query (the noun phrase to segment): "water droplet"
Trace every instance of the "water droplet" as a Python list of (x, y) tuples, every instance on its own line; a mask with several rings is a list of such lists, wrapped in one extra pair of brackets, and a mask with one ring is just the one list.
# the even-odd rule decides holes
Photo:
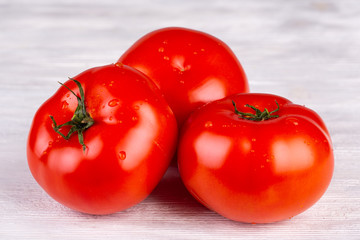
[(126, 152), (124, 151), (120, 151), (118, 155), (120, 159), (121, 160), (125, 160), (126, 158)]
[(141, 108), (137, 105), (136, 105), (132, 108), (135, 110), (139, 110)]
[(67, 109), (69, 105), (67, 102), (68, 101), (63, 101), (62, 104), (62, 109)]
[(135, 116), (133, 116), (132, 119), (132, 121), (136, 121), (138, 118)]
[(162, 47), (161, 46), (158, 50), (158, 52), (164, 52), (164, 48)]
[(202, 48), (202, 49), (199, 50), (202, 52), (204, 52), (206, 50)]
[(271, 161), (267, 158), (266, 161), (268, 163)]
[(109, 87), (112, 87), (114, 85), (111, 83), (110, 82)]
[(212, 125), (214, 124), (210, 121), (207, 121), (205, 124), (205, 126), (206, 128), (214, 126)]
[(195, 55), (199, 54), (195, 51), (192, 53)]
[(49, 141), (48, 144), (49, 147), (51, 147), (53, 143), (53, 141)]
[(108, 105), (111, 107), (115, 107), (115, 106), (119, 105), (120, 101), (119, 99), (111, 99), (113, 100), (109, 101)]
[(182, 84), (184, 84), (186, 82), (183, 80), (178, 81)]
[(252, 142), (256, 142), (256, 139), (254, 138), (251, 139)]
[(171, 59), (167, 56), (164, 56), (163, 58), (164, 60), (168, 60)]
[(299, 125), (298, 120), (299, 119), (293, 118), (288, 118), (287, 121), (287, 123), (291, 124), (295, 126), (298, 126)]
[(266, 166), (262, 165), (261, 164), (260, 168), (264, 168)]
[(256, 151), (252, 149), (251, 148), (250, 152), (253, 153)]
[(113, 117), (111, 115), (109, 118), (109, 121), (112, 121), (113, 119)]
[(114, 65), (117, 67), (122, 67), (124, 65), (122, 63), (118, 62)]

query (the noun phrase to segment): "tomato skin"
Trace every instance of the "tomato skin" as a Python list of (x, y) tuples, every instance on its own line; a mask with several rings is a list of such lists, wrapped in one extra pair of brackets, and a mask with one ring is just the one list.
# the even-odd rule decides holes
[[(50, 115), (60, 124), (69, 121), (72, 117), (77, 106), (77, 98), (64, 87), (60, 87), (58, 91), (40, 107), (35, 115), (28, 138), (27, 149), (28, 164), (32, 174), (41, 187), (54, 199), (66, 206), (81, 212), (93, 214), (108, 214), (123, 210), (137, 204), (148, 196), (158, 183), (169, 165), (175, 149), (177, 134), (176, 120), (170, 108), (161, 95), (160, 91), (150, 79), (135, 69), (121, 64), (113, 64), (90, 69), (74, 77), (84, 88), (86, 109), (94, 120), (94, 125), (84, 131), (85, 152), (84, 153), (75, 132), (67, 141), (54, 131)], [(74, 82), (69, 80), (64, 84), (79, 95), (79, 90)], [(60, 130), (65, 134), (69, 129), (64, 128)]]
[(135, 42), (117, 61), (133, 67), (141, 71), (151, 78), (163, 92), (165, 97), (175, 114), (180, 127), (191, 112), (205, 103), (222, 98), (231, 94), (249, 92), (249, 87), (245, 73), (240, 63), (232, 51), (224, 42), (208, 34), (198, 31), (190, 29), (175, 27), (171, 27), (152, 31)]
[[(193, 113), (183, 127), (178, 148), (178, 160), (180, 175), (187, 189), (196, 199), (212, 210), (232, 220), (250, 223), (268, 223), (288, 219), (306, 210), (319, 200), (326, 190), (331, 180), (334, 167), (333, 149), (329, 133), (320, 117), (313, 111), (302, 106), (297, 105), (284, 98), (275, 95), (250, 93), (234, 95), (208, 104)], [(255, 106), (262, 111), (266, 108), (271, 111), (277, 108), (275, 100), (279, 103), (280, 109), (276, 114), (280, 117), (257, 122), (240, 118), (234, 111), (232, 100), (237, 104), (237, 108), (242, 112), (254, 112), (243, 104), (249, 104)]]

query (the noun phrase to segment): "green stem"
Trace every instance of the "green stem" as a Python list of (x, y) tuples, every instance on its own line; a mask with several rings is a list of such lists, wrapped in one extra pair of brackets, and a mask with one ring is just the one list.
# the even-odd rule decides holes
[[(78, 87), (80, 93), (80, 97), (75, 94), (72, 90), (63, 84), (64, 83), (59, 82), (62, 86), (66, 88), (76, 97), (78, 101), (78, 105), (71, 120), (63, 124), (59, 125), (58, 126), (53, 116), (48, 116), (50, 117), (52, 121), (54, 126), (53, 127), (54, 131), (60, 135), (65, 139), (68, 140), (74, 132), (77, 132), (78, 134), (79, 143), (82, 145), (83, 153), (86, 149), (86, 145), (84, 144), (83, 133), (87, 128), (91, 127), (94, 123), (94, 121), (86, 110), (86, 108), (84, 100), (85, 98), (83, 89), (81, 85), (77, 80), (70, 78), (70, 80), (74, 81)], [(60, 129), (65, 126), (72, 126), (66, 136), (64, 134), (60, 132)]]
[(262, 111), (252, 105), (246, 104), (245, 107), (248, 107), (254, 110), (255, 112), (255, 114), (242, 112), (238, 110), (234, 101), (232, 101), (232, 103), (234, 107), (234, 111), (239, 117), (247, 120), (258, 121), (262, 121), (267, 120), (271, 118), (276, 118), (280, 116), (278, 115), (271, 115), (274, 113), (278, 111), (279, 111), (280, 107), (277, 101), (275, 100), (276, 106), (277, 104), (277, 109), (273, 110), (274, 111), (269, 112), (267, 108), (264, 109), (264, 111)]

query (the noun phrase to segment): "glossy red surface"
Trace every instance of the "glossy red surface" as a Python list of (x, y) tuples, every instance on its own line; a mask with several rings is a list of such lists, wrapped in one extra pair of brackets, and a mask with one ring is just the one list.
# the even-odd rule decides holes
[[(61, 87), (56, 93), (39, 108), (34, 118), (28, 139), (27, 153), (29, 167), (34, 177), (47, 193), (62, 204), (79, 211), (94, 214), (104, 214), (111, 213), (125, 209), (141, 201), (148, 196), (158, 183), (169, 165), (176, 146), (177, 130), (176, 120), (171, 110), (152, 81), (133, 68), (119, 64), (113, 64), (88, 70), (73, 78), (81, 83), (85, 93), (85, 100), (86, 108), (96, 123), (84, 132), (84, 142), (87, 148), (84, 154), (76, 133), (66, 140), (53, 130), (53, 125), (49, 115), (53, 116), (58, 123), (64, 123), (71, 119), (77, 106), (77, 99), (65, 87)], [(77, 94), (80, 92), (73, 81), (64, 83)], [(65, 134), (69, 129), (64, 128), (60, 130)]]
[[(290, 218), (304, 211), (318, 201), (326, 190), (331, 180), (334, 166), (333, 150), (331, 140), (325, 125), (321, 119), (314, 111), (292, 103), (288, 100), (278, 96), (267, 94), (238, 94), (206, 105), (193, 114), (184, 125), (178, 149), (178, 161), (181, 177), (186, 187), (195, 198), (209, 208), (228, 218), (241, 222), (258, 223), (272, 222)], [(277, 109), (276, 100), (279, 104), (280, 110), (276, 113), (279, 117), (257, 122), (241, 118), (233, 111), (232, 99), (236, 104), (238, 109), (242, 112), (255, 112), (244, 104), (250, 104), (263, 111), (265, 107), (270, 111)]]
[(176, 116), (180, 127), (191, 112), (205, 103), (222, 98), (229, 95), (249, 91), (248, 83), (243, 68), (230, 48), (222, 41), (208, 34), (190, 29), (172, 27), (157, 30), (149, 33), (141, 38), (124, 53), (118, 61), (135, 68), (141, 71), (151, 78), (161, 90)]

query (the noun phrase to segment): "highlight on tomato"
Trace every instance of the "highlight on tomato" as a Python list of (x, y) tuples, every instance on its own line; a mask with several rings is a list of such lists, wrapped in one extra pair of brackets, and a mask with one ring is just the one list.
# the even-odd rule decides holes
[(232, 94), (238, 93), (249, 92), (248, 82), (244, 71), (239, 61), (231, 49), (222, 40), (203, 32), (185, 28), (175, 27), (169, 27), (155, 30), (138, 39), (117, 61), (133, 67), (139, 70), (148, 76), (153, 80), (163, 93), (167, 101), (174, 112), (179, 126), (179, 128), (193, 110), (201, 106), (205, 103), (225, 97)]
[(303, 212), (317, 202), (325, 192), (331, 180), (334, 167), (333, 148), (329, 133), (323, 121), (318, 114), (308, 108), (293, 103), (287, 99), (276, 95), (251, 93), (247, 94), (237, 94), (208, 104), (193, 113), (185, 124), (179, 141), (178, 154), (178, 164), (181, 177), (187, 189), (197, 200), (209, 208), (227, 218), (237, 221), (251, 223), (268, 223), (288, 219)]
[(81, 212), (92, 214), (108, 214), (126, 209), (140, 202), (149, 195), (161, 179), (169, 165), (175, 150), (177, 138), (177, 124), (173, 113), (155, 84), (145, 75), (133, 68), (120, 64), (112, 64), (87, 70), (61, 85), (59, 90), (39, 108), (34, 117), (27, 142), (27, 155), (29, 167), (33, 176), (42, 188), (54, 199), (66, 206)]

